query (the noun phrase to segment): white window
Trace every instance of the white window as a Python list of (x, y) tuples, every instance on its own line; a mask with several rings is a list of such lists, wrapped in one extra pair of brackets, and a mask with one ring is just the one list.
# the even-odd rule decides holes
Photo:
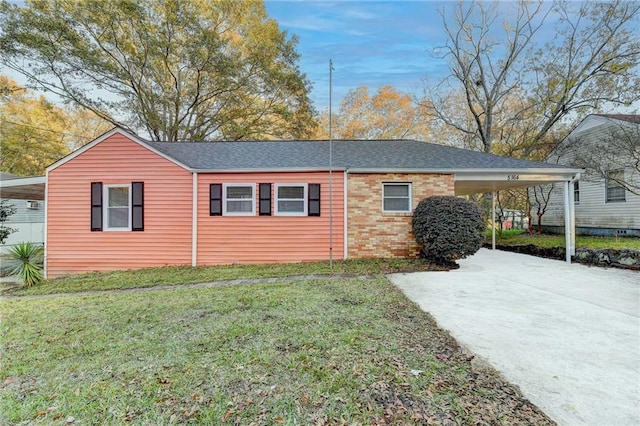
[(624, 170), (615, 170), (608, 172), (606, 182), (606, 202), (626, 202), (626, 191), (623, 185), (618, 182), (624, 181)]
[(225, 184), (223, 189), (224, 193), (223, 208), (223, 214), (227, 215), (248, 216), (255, 215), (255, 184)]
[(275, 215), (283, 215), (298, 216), (307, 215), (307, 184), (276, 184), (275, 189)]
[(574, 204), (576, 204), (576, 205), (580, 203), (580, 194), (579, 181), (575, 181), (574, 184)]
[(383, 212), (388, 213), (411, 213), (411, 183), (383, 183)]
[(127, 231), (131, 230), (130, 220), (131, 216), (131, 196), (130, 185), (104, 185), (104, 204), (105, 230), (118, 230)]

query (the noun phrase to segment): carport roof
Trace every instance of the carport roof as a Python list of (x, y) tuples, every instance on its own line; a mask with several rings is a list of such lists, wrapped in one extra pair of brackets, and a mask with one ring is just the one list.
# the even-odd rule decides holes
[(0, 172), (0, 198), (7, 199), (21, 199), (44, 200), (45, 186), (45, 176), (23, 177), (3, 172)]

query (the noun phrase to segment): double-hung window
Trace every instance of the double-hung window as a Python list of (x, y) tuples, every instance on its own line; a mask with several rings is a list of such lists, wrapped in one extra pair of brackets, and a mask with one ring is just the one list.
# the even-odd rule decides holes
[(119, 230), (126, 231), (131, 230), (130, 220), (131, 216), (131, 196), (130, 185), (105, 185), (104, 194), (104, 204), (105, 230)]
[(90, 228), (92, 232), (109, 231), (144, 231), (144, 182), (139, 181), (128, 184), (104, 184), (101, 182), (91, 182), (90, 202)]
[(276, 184), (275, 189), (275, 214), (277, 215), (300, 216), (307, 215), (307, 184)]
[(255, 215), (255, 184), (224, 184), (224, 191), (223, 214), (227, 215), (248, 216)]
[(575, 181), (574, 184), (574, 204), (578, 205), (580, 202), (580, 192), (579, 181)]
[(608, 172), (606, 182), (606, 202), (626, 202), (626, 192), (625, 187), (621, 184), (619, 182), (624, 180), (624, 170), (614, 170)]
[(411, 183), (383, 183), (383, 212), (388, 213), (411, 213)]

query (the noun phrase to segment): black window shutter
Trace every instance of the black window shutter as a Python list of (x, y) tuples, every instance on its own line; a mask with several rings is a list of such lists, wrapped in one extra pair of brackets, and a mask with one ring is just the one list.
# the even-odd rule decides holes
[(132, 182), (132, 231), (144, 231), (144, 182)]
[(102, 182), (91, 182), (91, 217), (90, 221), (91, 231), (102, 231), (102, 201), (103, 197), (102, 186)]
[(308, 216), (320, 216), (320, 184), (308, 184)]
[(222, 184), (210, 184), (210, 216), (222, 216)]
[(264, 216), (271, 216), (271, 183), (259, 183), (259, 215)]

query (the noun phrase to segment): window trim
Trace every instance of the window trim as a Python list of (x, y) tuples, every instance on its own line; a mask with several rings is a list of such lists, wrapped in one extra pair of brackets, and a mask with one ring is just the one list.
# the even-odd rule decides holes
[[(622, 173), (624, 180), (625, 173), (625, 169), (617, 169), (608, 171), (605, 179), (605, 203), (619, 203), (626, 202), (626, 189), (624, 186), (614, 182), (616, 186), (612, 186), (609, 184), (610, 180), (609, 175), (613, 173)], [(618, 188), (622, 190), (623, 196), (622, 198), (611, 199), (609, 194), (610, 188)]]
[[(383, 213), (400, 213), (404, 214), (412, 212), (412, 182), (383, 182), (381, 192), (381, 205)], [(385, 203), (385, 187), (387, 186), (408, 186), (408, 205), (409, 209), (407, 210), (385, 210)], [(400, 198), (405, 199), (406, 197), (387, 197), (389, 198), (399, 199)]]
[[(274, 216), (308, 216), (308, 184), (304, 183), (275, 183), (274, 198)], [(280, 187), (303, 187), (303, 199), (290, 199), (284, 198), (281, 200), (289, 200), (302, 201), (303, 211), (301, 212), (280, 212), (279, 207), (279, 201), (281, 201), (278, 192)]]
[[(255, 216), (256, 210), (256, 183), (224, 183), (222, 189), (222, 216)], [(248, 199), (237, 199), (231, 198), (230, 200), (227, 196), (227, 187), (250, 187), (252, 192), (251, 195), (251, 212), (229, 212), (227, 209), (227, 202), (231, 200), (234, 201), (245, 201)]]
[[(132, 196), (131, 183), (126, 184), (103, 184), (103, 231), (115, 232), (130, 231), (132, 230)], [(109, 219), (109, 188), (127, 188), (128, 194), (128, 204), (127, 208), (128, 212), (128, 227), (114, 227), (110, 226)]]
[(573, 184), (574, 201), (574, 205), (579, 205), (580, 203), (580, 191), (579, 180), (576, 180)]

